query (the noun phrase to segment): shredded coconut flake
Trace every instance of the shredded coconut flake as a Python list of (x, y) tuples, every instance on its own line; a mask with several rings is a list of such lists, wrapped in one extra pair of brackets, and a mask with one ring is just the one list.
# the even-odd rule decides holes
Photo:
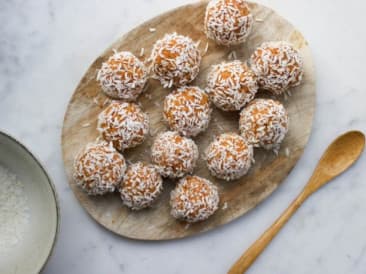
[(97, 97), (94, 97), (93, 99), (94, 105), (95, 103), (98, 107), (99, 106), (99, 102)]
[(152, 96), (151, 93), (146, 92), (145, 95), (146, 98), (150, 100), (151, 98), (152, 100)]
[(228, 55), (228, 59), (231, 60), (236, 60), (237, 58), (237, 56), (236, 51), (231, 51)]
[(209, 46), (209, 43), (207, 42), (203, 52), (202, 55), (203, 56), (205, 56), (207, 54)]
[(140, 57), (143, 57), (144, 55), (145, 49), (143, 48), (141, 48), (140, 53)]
[(82, 126), (83, 128), (90, 127), (91, 124), (89, 123), (86, 123), (82, 124)]
[(232, 54), (232, 50), (231, 53), (230, 51), (228, 55), (227, 56), (228, 61), (229, 60), (233, 60)]
[(102, 105), (103, 107), (109, 104), (111, 101), (109, 98), (106, 98), (103, 103)]
[(17, 179), (16, 175), (12, 173), (4, 167), (0, 166), (0, 253), (7, 253), (12, 248), (16, 246), (23, 238), (30, 220), (31, 215), (27, 196), (25, 192), (23, 183)]
[(150, 27), (149, 30), (149, 32), (153, 33), (156, 32), (156, 28), (154, 28)]

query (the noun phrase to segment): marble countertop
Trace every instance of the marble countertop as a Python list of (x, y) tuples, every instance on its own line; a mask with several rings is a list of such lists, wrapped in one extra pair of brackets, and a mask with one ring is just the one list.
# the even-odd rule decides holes
[[(291, 21), (305, 35), (312, 49), (317, 70), (317, 106), (312, 135), (304, 154), (293, 171), (273, 195), (248, 214), (229, 224), (202, 235), (181, 240), (161, 242), (144, 242), (125, 239), (108, 232), (92, 220), (79, 205), (67, 184), (61, 157), (60, 139), (63, 116), (69, 99), (78, 82), (94, 58), (122, 34), (144, 21), (162, 12), (189, 2), (185, 0), (146, 0), (124, 1), (110, 0), (72, 1), (41, 0), (37, 1), (9, 0), (0, 2), (0, 129), (9, 132), (27, 145), (44, 163), (56, 185), (60, 200), (62, 220), (56, 249), (44, 272), (53, 274), (102, 273), (167, 273), (171, 274), (194, 273), (224, 273), (238, 257), (276, 218), (302, 188), (325, 147), (339, 134), (349, 129), (359, 129), (366, 132), (366, 102), (365, 77), (366, 49), (365, 15), (366, 3), (361, 0), (348, 1), (316, 0), (302, 1), (260, 0)], [(261, 273), (301, 274), (348, 273), (359, 274), (366, 272), (366, 243), (364, 234), (366, 230), (366, 200), (365, 167), (366, 155), (363, 155), (357, 165), (310, 198), (290, 221), (248, 272), (252, 274)]]

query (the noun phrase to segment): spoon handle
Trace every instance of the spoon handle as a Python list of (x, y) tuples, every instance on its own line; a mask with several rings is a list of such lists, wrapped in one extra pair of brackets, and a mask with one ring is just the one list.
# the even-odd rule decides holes
[(228, 274), (241, 274), (245, 272), (267, 246), (271, 241), (274, 237), (286, 223), (307, 198), (311, 194), (305, 188), (297, 197), (273, 224), (248, 248), (229, 270)]

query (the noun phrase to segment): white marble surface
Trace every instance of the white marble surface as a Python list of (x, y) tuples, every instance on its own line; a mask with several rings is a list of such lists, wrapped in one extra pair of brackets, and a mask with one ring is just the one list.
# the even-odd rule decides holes
[[(139, 0), (129, 1), (117, 0), (65, 1), (47, 0), (32, 1), (18, 0), (0, 1), (0, 128), (14, 135), (34, 151), (44, 163), (56, 185), (60, 198), (62, 221), (56, 249), (44, 273), (87, 273), (91, 274), (110, 273), (224, 273), (236, 259), (282, 211), (300, 190), (306, 181), (326, 145), (337, 135), (349, 129), (359, 129), (366, 132), (366, 102), (365, 77), (366, 49), (365, 15), (366, 3), (362, 0), (340, 1), (336, 0), (304, 1), (260, 0), (287, 18), (302, 31), (312, 47), (317, 70), (318, 88), (317, 107), (312, 136), (303, 156), (294, 170), (277, 191), (261, 205), (239, 220), (203, 235), (177, 241), (159, 242), (143, 242), (129, 240), (115, 236), (92, 221), (78, 204), (68, 186), (63, 169), (60, 147), (60, 137), (63, 115), (69, 99), (76, 85), (89, 65), (99, 53), (122, 34), (145, 20), (171, 8), (184, 4), (187, 0)], [(344, 273), (363, 274), (366, 270), (366, 214), (365, 154), (357, 165), (311, 198), (297, 213), (247, 273), (258, 273), (305, 274)]]

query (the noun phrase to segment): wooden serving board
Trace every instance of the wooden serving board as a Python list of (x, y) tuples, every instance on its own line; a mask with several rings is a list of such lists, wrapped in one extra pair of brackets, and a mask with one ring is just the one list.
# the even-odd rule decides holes
[[(206, 231), (227, 223), (243, 215), (270, 195), (287, 176), (302, 154), (310, 134), (315, 106), (315, 74), (310, 50), (302, 35), (291, 24), (267, 7), (254, 3), (249, 3), (256, 20), (252, 33), (246, 44), (233, 48), (221, 47), (208, 40), (203, 32), (203, 25), (206, 2), (200, 2), (172, 10), (148, 21), (124, 35), (95, 60), (82, 79), (73, 95), (66, 111), (62, 133), (62, 148), (65, 167), (70, 185), (79, 202), (94, 219), (106, 228), (118, 234), (129, 238), (149, 240), (162, 240), (180, 238)], [(170, 32), (175, 32), (192, 37), (196, 41), (201, 40), (200, 46), (203, 52), (208, 41), (208, 51), (203, 59), (199, 76), (192, 84), (205, 88), (208, 71), (211, 65), (227, 60), (234, 49), (239, 60), (246, 60), (257, 46), (265, 41), (276, 40), (284, 40), (293, 43), (300, 51), (304, 59), (305, 69), (303, 84), (292, 90), (292, 96), (278, 98), (287, 108), (290, 118), (290, 128), (277, 157), (273, 153), (259, 149), (255, 149), (255, 164), (247, 175), (238, 181), (226, 182), (216, 179), (209, 174), (204, 161), (200, 158), (195, 174), (209, 179), (218, 185), (221, 199), (219, 210), (206, 221), (188, 225), (187, 223), (175, 220), (170, 214), (169, 195), (175, 183), (166, 179), (164, 186), (164, 192), (153, 208), (135, 212), (124, 207), (117, 193), (96, 197), (87, 196), (75, 184), (72, 177), (74, 156), (87, 142), (94, 141), (98, 135), (96, 128), (97, 116), (108, 102), (95, 79), (97, 70), (112, 53), (112, 49), (132, 51), (138, 57), (143, 47), (146, 55), (141, 59), (147, 59), (156, 40)], [(158, 81), (150, 79), (148, 89), (138, 100), (145, 111), (149, 113), (151, 122), (151, 134), (142, 145), (124, 152), (124, 156), (131, 162), (141, 160), (150, 161), (150, 148), (156, 134), (167, 129), (162, 118), (162, 101), (170, 91), (161, 87)], [(201, 154), (213, 138), (220, 133), (231, 131), (238, 131), (238, 112), (230, 113), (214, 109), (213, 118), (207, 131), (195, 138)], [(150, 32), (148, 28), (156, 28), (156, 32)], [(264, 93), (258, 96), (269, 96)]]

